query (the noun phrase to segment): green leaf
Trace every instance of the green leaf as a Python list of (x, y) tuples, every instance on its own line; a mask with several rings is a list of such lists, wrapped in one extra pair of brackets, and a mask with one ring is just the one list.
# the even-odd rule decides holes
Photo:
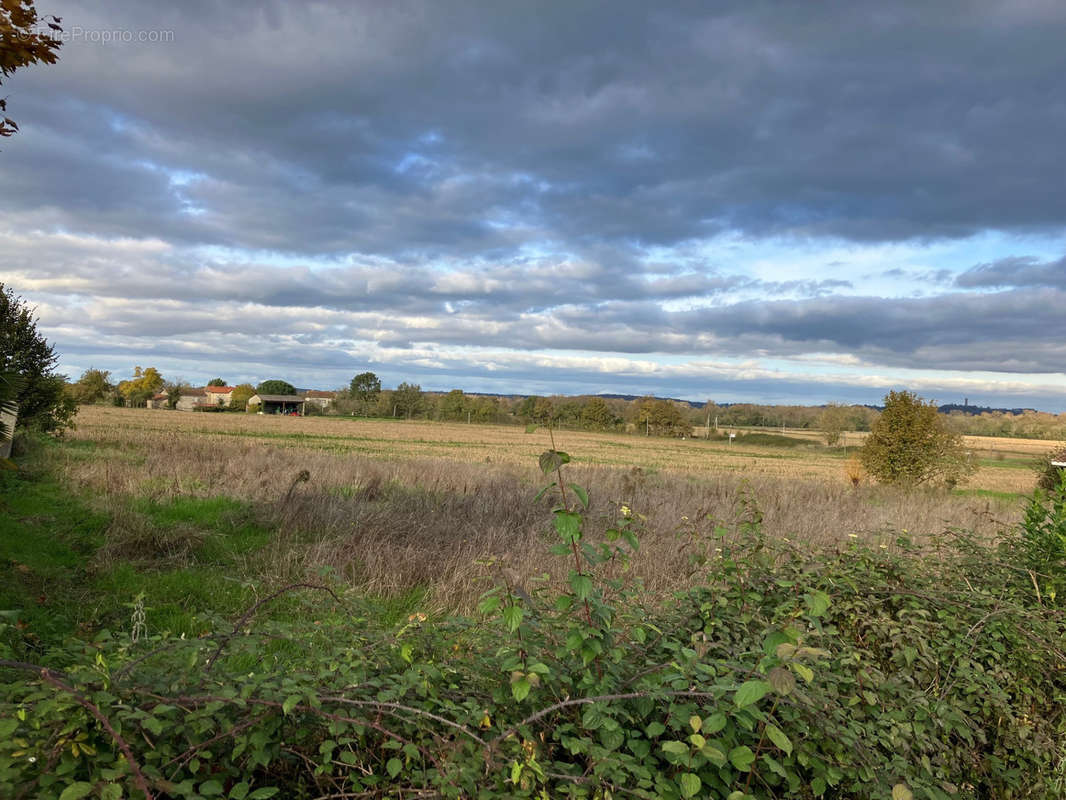
[(682, 797), (688, 798), (696, 795), (700, 790), (702, 783), (700, 778), (695, 773), (685, 772), (678, 777), (678, 782), (680, 786)]
[(543, 473), (547, 474), (553, 472), (561, 466), (570, 462), (570, 458), (568, 454), (562, 451), (548, 450), (541, 454), (539, 458), (539, 464)]
[(395, 757), (388, 760), (386, 764), (386, 770), (390, 777), (395, 778), (402, 769), (402, 761), (398, 758)]
[(489, 595), (483, 597), (480, 601), (478, 607), (479, 613), (487, 615), (492, 613), (497, 610), (501, 603), (501, 598), (496, 595)]
[(581, 486), (575, 483), (571, 483), (567, 485), (575, 493), (585, 509), (587, 510), (589, 506), (589, 501), (587, 491)]
[(816, 796), (820, 796), (825, 793), (827, 786), (826, 782), (822, 777), (817, 777), (812, 780), (810, 784), (812, 793)]
[(300, 695), (291, 695), (285, 699), (282, 705), (283, 714), (288, 715), (300, 702), (302, 698)]
[(805, 596), (805, 600), (811, 617), (821, 617), (828, 609), (831, 602), (829, 595), (820, 590), (814, 590)]
[(248, 800), (266, 800), (275, 796), (280, 790), (276, 787), (262, 787), (252, 792), (249, 796)]
[(539, 502), (542, 497), (550, 490), (557, 487), (557, 483), (553, 482), (540, 490), (535, 497), (533, 502), (535, 503)]
[(773, 743), (787, 755), (791, 755), (793, 747), (792, 743), (788, 736), (780, 729), (769, 722), (765, 728), (766, 734)]
[(720, 748), (714, 744), (710, 743), (706, 743), (699, 751), (701, 755), (718, 768), (725, 766), (727, 759), (726, 753)]
[(900, 783), (893, 786), (891, 796), (893, 800), (913, 800), (913, 794), (909, 788), (904, 784)]
[(163, 728), (162, 722), (158, 718), (151, 716), (147, 716), (141, 722), (142, 726), (151, 733), (158, 736), (158, 735), (162, 734)]
[(687, 755), (690, 749), (688, 744), (684, 742), (673, 740), (661, 743), (661, 748), (664, 752), (676, 755)]
[(772, 686), (768, 682), (761, 680), (750, 680), (741, 685), (738, 689), (735, 696), (735, 703), (738, 708), (743, 708), (756, 703), (772, 690)]
[(13, 734), (18, 727), (18, 720), (14, 718), (0, 720), (0, 739), (7, 739)]
[(737, 747), (730, 751), (729, 756), (729, 760), (737, 770), (744, 772), (749, 771), (755, 760), (755, 756), (752, 750), (745, 745)]
[(725, 714), (721, 712), (716, 712), (708, 717), (703, 723), (703, 732), (707, 735), (711, 735), (717, 733), (726, 727), (728, 720)]
[(123, 793), (121, 785), (114, 783), (105, 785), (101, 790), (100, 795), (101, 800), (121, 800)]
[(250, 790), (250, 785), (246, 782), (242, 781), (234, 785), (228, 796), (229, 800), (244, 800), (247, 796)]
[(219, 796), (223, 794), (223, 786), (219, 780), (211, 779), (200, 784), (198, 790), (201, 795), (208, 796)]
[(574, 572), (570, 578), (570, 586), (576, 597), (580, 600), (584, 600), (591, 594), (593, 587), (593, 582), (588, 576)]
[(568, 544), (579, 541), (581, 537), (581, 531), (582, 519), (580, 514), (563, 510), (555, 511), (553, 521), (553, 525), (562, 540)]
[(520, 702), (528, 696), (531, 690), (532, 685), (528, 679), (524, 677), (514, 681), (511, 685), (512, 694), (515, 700)]
[(788, 773), (782, 765), (768, 754), (764, 753), (761, 757), (762, 760), (771, 771), (783, 778), (787, 780), (789, 776)]
[(807, 666), (797, 662), (792, 662), (790, 667), (808, 683), (812, 681), (814, 677), (813, 670), (808, 667)]
[(92, 784), (85, 782), (77, 782), (68, 786), (60, 795), (58, 800), (77, 800), (85, 797), (89, 795), (93, 788)]
[(523, 611), (521, 607), (516, 605), (512, 605), (504, 608), (502, 614), (503, 619), (507, 628), (511, 632), (516, 631), (520, 625), (523, 617)]
[(651, 722), (645, 729), (645, 734), (650, 739), (660, 736), (666, 729), (665, 725), (659, 722)]

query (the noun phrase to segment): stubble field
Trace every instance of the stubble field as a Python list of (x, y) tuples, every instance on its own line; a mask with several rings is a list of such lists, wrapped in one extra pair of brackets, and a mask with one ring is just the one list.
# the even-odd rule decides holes
[[(302, 579), (328, 568), (358, 589), (381, 596), (399, 596), (421, 586), (433, 607), (470, 610), (483, 588), (504, 573), (524, 583), (561, 579), (547, 552), (551, 499), (533, 500), (543, 482), (536, 457), (552, 445), (547, 429), (420, 422), (208, 414), (88, 407), (55, 457), (63, 480), (111, 517), (110, 550), (117, 557), (141, 550), (169, 552), (176, 566), (195, 557), (195, 541), (213, 539), (218, 531), (199, 530), (193, 511), (177, 535), (152, 532), (154, 508), (224, 499), (249, 510), (264, 529), (275, 530), (269, 546), (242, 555), (239, 572), (282, 581)], [(988, 539), (1021, 517), (1021, 494), (1033, 488), (1032, 456), (1048, 444), (1006, 440), (980, 441), (986, 456), (976, 478), (960, 491), (903, 492), (865, 482), (854, 488), (845, 477), (845, 452), (815, 443), (790, 447), (565, 431), (555, 431), (555, 445), (574, 457), (567, 478), (590, 487), (594, 537), (614, 523), (623, 505), (644, 517), (644, 544), (631, 572), (655, 595), (683, 586), (695, 554), (715, 555), (715, 536), (756, 515), (769, 535), (804, 543), (812, 549), (843, 546), (856, 537), (889, 550), (901, 534), (932, 544), (952, 529), (969, 529)]]

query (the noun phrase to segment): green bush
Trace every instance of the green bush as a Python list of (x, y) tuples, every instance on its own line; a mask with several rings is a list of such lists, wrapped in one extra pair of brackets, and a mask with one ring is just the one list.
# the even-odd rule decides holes
[(505, 580), (484, 595), (478, 619), (409, 617), (401, 626), (381, 626), (373, 608), (319, 586), (297, 620), (254, 624), (268, 596), (235, 623), (195, 640), (141, 630), (133, 607), (135, 635), (103, 632), (91, 642), (75, 641), (52, 656), (55, 672), (13, 661), (0, 663), (0, 795), (50, 797), (398, 797), (530, 798), (634, 796), (648, 798), (1052, 798), (1061, 797), (1066, 727), (1066, 622), (1054, 596), (1037, 595), (1029, 575), (1028, 526), (994, 550), (958, 531), (931, 554), (900, 538), (893, 547), (870, 549), (857, 541), (821, 554), (763, 537), (758, 509), (748, 497), (741, 522), (683, 542), (706, 580), (666, 602), (652, 603), (627, 574), (628, 559), (639, 544), (641, 518), (623, 506), (602, 542), (583, 536), (590, 500), (582, 487), (564, 481), (565, 452), (548, 451), (540, 464), (556, 480), (544, 490), (559, 499), (551, 518), (557, 556), (572, 564), (564, 589), (524, 586)]

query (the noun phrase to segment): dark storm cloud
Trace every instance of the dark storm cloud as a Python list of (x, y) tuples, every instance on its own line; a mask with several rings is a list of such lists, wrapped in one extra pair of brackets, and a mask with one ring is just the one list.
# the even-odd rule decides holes
[(955, 285), (966, 288), (1037, 287), (1050, 287), (1066, 289), (1066, 256), (1053, 261), (1043, 261), (1030, 257), (1012, 257), (985, 264), (978, 265), (957, 276)]
[[(600, 242), (668, 245), (721, 232), (825, 234), (871, 240), (967, 235), (986, 228), (1032, 230), (1060, 226), (1066, 218), (1066, 186), (1046, 178), (1059, 170), (1066, 101), (1062, 77), (1066, 7), (1050, 2), (853, 3), (829, 6), (770, 3), (695, 4), (541, 3), (521, 7), (495, 3), (192, 3), (178, 6), (115, 1), (55, 11), (73, 28), (173, 31), (170, 42), (105, 44), (71, 39), (56, 67), (22, 73), (10, 82), (26, 133), (7, 146), (0, 170), (5, 191), (0, 208), (39, 211), (64, 228), (309, 253), (356, 252), (415, 257), (504, 255), (534, 241), (571, 254)], [(167, 182), (167, 170), (197, 176), (180, 186)]]

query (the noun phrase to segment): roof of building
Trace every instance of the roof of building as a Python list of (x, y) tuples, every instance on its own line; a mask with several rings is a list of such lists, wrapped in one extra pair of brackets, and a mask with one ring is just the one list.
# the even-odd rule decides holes
[(205, 392), (213, 394), (228, 394), (232, 392), (235, 387), (227, 386), (207, 386), (204, 390)]
[(154, 400), (163, 400), (168, 399), (169, 396), (167, 392), (161, 392), (154, 395), (151, 399)]
[(298, 403), (304, 402), (304, 398), (297, 395), (258, 395), (258, 394), (249, 399), (249, 403), (257, 399), (262, 402), (275, 402)]
[(334, 392), (318, 390), (308, 390), (303, 394), (307, 398), (322, 398), (335, 399), (336, 393)]

